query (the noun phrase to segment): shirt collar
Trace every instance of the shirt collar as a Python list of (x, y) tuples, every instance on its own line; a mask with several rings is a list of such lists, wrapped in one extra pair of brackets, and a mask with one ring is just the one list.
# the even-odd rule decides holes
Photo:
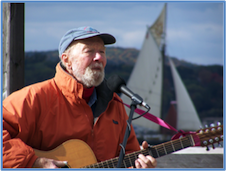
[(96, 88), (94, 88), (93, 92), (88, 103), (89, 106), (91, 107), (97, 100)]

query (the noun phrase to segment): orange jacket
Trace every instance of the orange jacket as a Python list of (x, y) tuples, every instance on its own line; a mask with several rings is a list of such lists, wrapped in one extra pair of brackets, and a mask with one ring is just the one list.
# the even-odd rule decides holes
[[(12, 168), (16, 167), (23, 168), (32, 166), (37, 157), (32, 149), (35, 148), (41, 150), (49, 150), (53, 149), (69, 139), (80, 139), (86, 142), (91, 148), (95, 154), (98, 161), (106, 160), (118, 156), (121, 148), (119, 144), (122, 143), (128, 117), (125, 111), (123, 104), (113, 99), (115, 98), (120, 99), (117, 94), (110, 91), (106, 85), (105, 80), (100, 86), (96, 87), (98, 99), (95, 112), (101, 114), (95, 124), (93, 124), (93, 112), (82, 97), (83, 91), (83, 86), (74, 79), (73, 77), (63, 70), (59, 63), (56, 68), (56, 74), (54, 78), (49, 80), (26, 87), (18, 91), (13, 93), (3, 101), (3, 167)], [(127, 142), (126, 153), (136, 151), (140, 149), (139, 144), (136, 138), (133, 127), (130, 136)]]

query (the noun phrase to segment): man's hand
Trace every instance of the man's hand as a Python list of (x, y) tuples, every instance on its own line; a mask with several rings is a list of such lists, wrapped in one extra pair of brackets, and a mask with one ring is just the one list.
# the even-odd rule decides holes
[[(157, 166), (157, 162), (156, 159), (149, 155), (145, 156), (143, 154), (139, 154), (139, 156), (137, 157), (139, 157), (135, 162), (135, 167), (138, 168), (155, 168)], [(142, 144), (142, 146), (145, 150), (146, 149), (148, 148), (148, 144), (145, 140)]]
[(41, 158), (37, 158), (32, 167), (35, 168), (59, 168), (64, 167), (68, 164), (67, 163), (66, 161), (59, 161), (51, 159), (43, 158), (39, 157)]

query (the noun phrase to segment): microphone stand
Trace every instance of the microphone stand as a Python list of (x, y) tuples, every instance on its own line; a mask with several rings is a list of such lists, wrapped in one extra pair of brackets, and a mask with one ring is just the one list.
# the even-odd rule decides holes
[(143, 100), (139, 95), (135, 94), (134, 93), (134, 97), (133, 95), (131, 99), (132, 101), (130, 107), (131, 111), (130, 109), (129, 119), (127, 121), (127, 126), (124, 137), (123, 142), (124, 143), (120, 144), (121, 148), (118, 162), (117, 167), (117, 168), (121, 168), (121, 164), (124, 158), (125, 154), (125, 149), (127, 142), (129, 136), (131, 131), (131, 124), (133, 117), (134, 112), (137, 107), (137, 105), (141, 104)]

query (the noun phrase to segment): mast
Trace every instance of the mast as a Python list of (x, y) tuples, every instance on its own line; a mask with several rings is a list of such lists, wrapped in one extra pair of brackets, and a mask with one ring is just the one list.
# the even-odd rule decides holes
[[(166, 40), (165, 42), (166, 34), (166, 29), (167, 13), (167, 4), (165, 3), (164, 7), (165, 11), (165, 15), (164, 18), (165, 18), (163, 30), (162, 39), (162, 45), (160, 51), (161, 49), (162, 57), (162, 90), (161, 99), (161, 103), (160, 107), (161, 105), (160, 112), (161, 117), (162, 119), (164, 115), (163, 104), (164, 100), (163, 99), (165, 93), (164, 92), (164, 86), (165, 70), (165, 60), (166, 56), (165, 56)], [(160, 129), (161, 131), (162, 126)]]

